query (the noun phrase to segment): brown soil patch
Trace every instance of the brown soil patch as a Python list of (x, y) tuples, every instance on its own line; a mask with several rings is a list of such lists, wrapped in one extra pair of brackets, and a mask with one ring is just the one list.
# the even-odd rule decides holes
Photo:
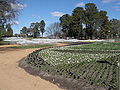
[[(18, 51), (20, 49), (8, 48), (8, 47), (21, 46), (21, 45), (16, 44), (14, 45), (0, 45), (0, 53), (4, 53), (10, 51)], [(56, 43), (54, 43), (56, 47), (57, 45), (57, 47), (60, 46), (64, 46), (69, 44)], [(27, 48), (26, 50), (28, 50)], [(35, 50), (36, 50), (36, 49), (35, 48)]]
[(64, 46), (69, 44), (59, 43), (55, 43), (56, 46)]
[(20, 50), (13, 49), (9, 50), (8, 48), (5, 48), (11, 45), (4, 46), (6, 45), (2, 46), (0, 46), (2, 48), (0, 48), (3, 53), (0, 53), (0, 90), (63, 90), (59, 88), (55, 85), (49, 82), (44, 80), (37, 76), (34, 76), (29, 74), (19, 67), (18, 66), (18, 61), (22, 59), (22, 58), (26, 56), (30, 53), (38, 49), (18, 49)]
[(21, 46), (19, 45), (0, 45), (0, 54), (3, 53), (10, 51), (19, 51), (16, 49), (9, 48), (7, 47), (16, 46)]
[(17, 46), (21, 46), (16, 44), (15, 44), (13, 45), (0, 45), (0, 48), (7, 47)]

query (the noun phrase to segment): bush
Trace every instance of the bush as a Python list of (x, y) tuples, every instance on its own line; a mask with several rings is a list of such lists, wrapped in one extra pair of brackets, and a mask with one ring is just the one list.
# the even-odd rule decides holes
[(1, 36), (0, 39), (1, 42), (3, 40)]

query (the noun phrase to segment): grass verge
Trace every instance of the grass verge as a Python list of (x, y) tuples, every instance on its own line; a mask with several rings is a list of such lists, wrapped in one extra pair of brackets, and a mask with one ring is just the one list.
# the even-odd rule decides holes
[(9, 48), (22, 49), (37, 48), (43, 48), (52, 47), (56, 45), (54, 44), (42, 44), (40, 45), (27, 45), (15, 46), (9, 47)]
[(12, 42), (7, 41), (0, 41), (0, 45), (8, 45)]
[(69, 48), (76, 49), (84, 49), (97, 50), (120, 50), (120, 42), (98, 42), (100, 43), (96, 43), (84, 45), (80, 45), (72, 47)]

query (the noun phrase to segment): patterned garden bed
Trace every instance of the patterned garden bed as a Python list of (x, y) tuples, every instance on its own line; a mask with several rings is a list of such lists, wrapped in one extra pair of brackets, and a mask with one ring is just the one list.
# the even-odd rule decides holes
[[(37, 70), (38, 74), (39, 75), (43, 77), (49, 78), (48, 77), (52, 77), (52, 79), (48, 81), (50, 81), (54, 83), (61, 84), (59, 85), (65, 87), (69, 90), (94, 90), (118, 90), (119, 86), (119, 82), (118, 77), (119, 77), (118, 72), (118, 63), (120, 56), (120, 52), (116, 50), (98, 50), (86, 49), (74, 48), (76, 47), (80, 47), (79, 45), (71, 46), (58, 47), (41, 50), (36, 51), (29, 55), (27, 57), (25, 60), (26, 64), (30, 67), (32, 67), (32, 69)], [(69, 82), (68, 84), (72, 83), (71, 82), (75, 84), (71, 87), (70, 85), (65, 85), (67, 86), (62, 85), (63, 79), (67, 81)], [(58, 77), (61, 78), (61, 83), (58, 79)], [(76, 81), (78, 83), (75, 85)], [(93, 87), (92, 88), (92, 89), (89, 88)], [(44, 71), (44, 76), (43, 74)], [(66, 83), (65, 81), (63, 82)], [(45, 76), (47, 75), (47, 77)]]

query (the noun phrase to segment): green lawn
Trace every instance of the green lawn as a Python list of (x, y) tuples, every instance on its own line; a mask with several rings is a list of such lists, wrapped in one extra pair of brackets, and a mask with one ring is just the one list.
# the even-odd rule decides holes
[(10, 48), (23, 49), (36, 48), (44, 48), (56, 46), (53, 44), (42, 44), (40, 45), (26, 45), (16, 46), (8, 47)]
[(76, 49), (84, 49), (97, 50), (120, 50), (120, 41), (119, 43), (117, 42), (99, 42), (101, 43), (97, 43), (85, 45), (77, 45), (69, 48)]
[(0, 45), (8, 45), (12, 42), (7, 41), (0, 41)]

